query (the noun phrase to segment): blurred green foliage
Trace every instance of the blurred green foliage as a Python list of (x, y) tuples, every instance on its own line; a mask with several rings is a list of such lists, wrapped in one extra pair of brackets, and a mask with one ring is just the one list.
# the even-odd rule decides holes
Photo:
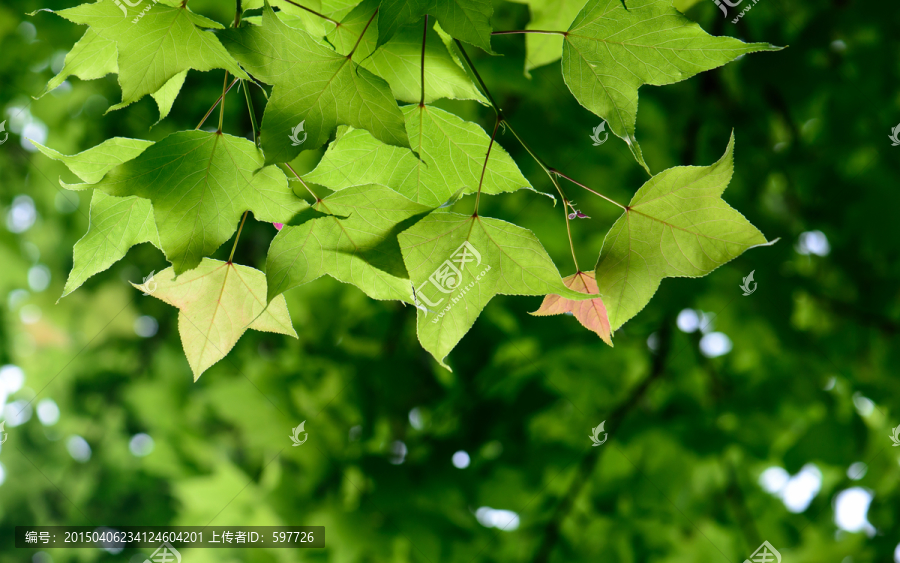
[[(568, 317), (532, 318), (539, 298), (495, 297), (453, 355), (454, 372), (442, 370), (416, 342), (414, 309), (367, 299), (358, 289), (325, 278), (286, 293), (298, 339), (249, 331), (230, 355), (194, 383), (177, 334), (176, 309), (136, 292), (128, 283), (166, 267), (163, 255), (147, 243), (58, 303), (71, 262), (71, 248), (87, 229), (88, 194), (62, 193), (57, 179), (76, 180), (63, 166), (22, 145), (23, 133), (69, 155), (116, 135), (157, 140), (176, 130), (193, 128), (221, 91), (221, 73), (191, 73), (168, 119), (152, 128), (158, 109), (149, 97), (122, 110), (103, 115), (121, 96), (114, 77), (69, 84), (33, 102), (84, 29), (36, 9), (70, 7), (76, 2), (21, 0), (0, 5), (0, 102), (10, 139), (0, 147), (0, 297), (0, 363), (22, 368), (25, 384), (4, 398), (7, 440), (0, 448), (0, 561), (51, 561), (11, 545), (15, 525), (325, 525), (325, 550), (182, 550), (184, 562), (466, 562), (491, 561), (615, 562), (742, 561), (765, 539), (789, 562), (890, 562), (900, 539), (900, 451), (891, 447), (890, 429), (900, 423), (898, 227), (900, 152), (886, 137), (900, 119), (900, 12), (888, 6), (844, 0), (797, 3), (762, 0), (734, 26), (710, 0), (678, 4), (708, 31), (790, 48), (741, 60), (673, 86), (643, 88), (636, 133), (653, 172), (679, 164), (710, 165), (735, 129), (735, 177), (724, 198), (778, 244), (750, 251), (701, 280), (666, 279), (648, 307), (617, 332), (613, 349)], [(497, 58), (478, 53), (474, 61), (512, 124), (548, 164), (625, 202), (647, 177), (619, 139), (594, 148), (588, 137), (599, 121), (566, 92), (557, 63), (525, 73), (523, 36), (493, 37)], [(560, 208), (536, 193), (484, 197), (484, 214), (513, 220), (535, 231), (566, 276), (572, 270)], [(573, 233), (580, 263), (592, 264), (618, 209), (571, 187), (568, 193), (591, 219), (575, 221)], [(758, 484), (763, 470), (777, 465), (794, 476), (813, 463), (822, 477), (811, 503), (794, 511)], [(699, 352), (700, 332), (679, 331), (675, 320), (686, 307), (715, 315), (711, 325), (732, 342), (731, 352), (711, 359)], [(861, 486), (873, 495), (867, 518), (875, 533), (840, 531), (835, 522), (837, 494)], [(235, 260), (262, 269), (274, 228), (268, 223), (247, 221)], [(52, 561), (142, 561), (149, 553), (53, 549)], [(546, 177), (509, 133), (499, 139), (537, 189), (552, 191)], [(529, 21), (528, 5), (495, 1), (494, 29), (523, 29)], [(494, 116), (477, 102), (437, 103), (488, 128)], [(227, 24), (234, 12), (229, 1), (191, 0), (191, 9)], [(225, 120), (230, 134), (250, 136), (250, 122), (243, 104), (228, 103)], [(485, 526), (491, 513), (481, 507), (513, 511), (519, 519), (504, 530)], [(139, 432), (151, 435), (155, 447), (147, 456), (132, 455), (128, 442)], [(67, 446), (72, 436), (83, 436), (92, 451), (87, 461), (74, 460)], [(290, 448), (290, 429), (305, 419), (309, 440)], [(604, 419), (609, 440), (593, 449), (587, 435)], [(297, 172), (310, 171), (322, 154), (317, 150), (295, 160)], [(738, 285), (752, 269), (759, 290), (744, 298)], [(829, 252), (803, 254), (801, 244), (819, 241), (826, 236)], [(32, 417), (16, 427), (9, 421), (29, 400)], [(456, 469), (450, 459), (460, 449), (470, 456), (470, 466)], [(15, 389), (15, 368), (0, 372), (4, 389)]]

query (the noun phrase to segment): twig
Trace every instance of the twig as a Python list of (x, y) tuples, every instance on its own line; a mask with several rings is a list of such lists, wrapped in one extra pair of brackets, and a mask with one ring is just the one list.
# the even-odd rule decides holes
[(290, 4), (291, 4), (328, 21), (332, 23), (337, 26), (341, 26), (340, 22), (339, 22), (327, 16), (291, 0), (284, 0)]
[[(578, 264), (571, 233), (569, 214), (568, 208), (571, 208), (571, 203), (565, 199), (563, 201), (563, 208), (565, 219), (565, 223), (570, 247), (576, 272), (577, 273), (581, 272), (580, 268)], [(575, 208), (572, 209), (574, 213)]]
[(379, 8), (376, 8), (363, 30), (360, 34), (352, 50), (347, 56), (348, 59), (352, 59), (352, 56), (365, 35), (368, 28), (372, 21), (373, 21), (379, 10)]
[(233, 258), (237, 245), (239, 239), (241, 234), (244, 223), (248, 214), (248, 211), (245, 211), (242, 218), (230, 255), (227, 262), (228, 264), (232, 263)]
[(420, 107), (424, 107), (425, 103), (425, 72), (424, 68), (425, 60), (425, 51), (428, 27), (428, 15), (426, 14), (424, 18), (424, 25), (421, 54), (421, 88)]
[(476, 196), (475, 206), (475, 210), (472, 217), (477, 217), (483, 181), (492, 147), (493, 146), (497, 131), (501, 122), (501, 117), (498, 113), (494, 127), (486, 154)]
[(284, 163), (285, 165), (295, 176), (303, 185), (315, 199), (317, 203), (322, 201), (311, 189), (297, 172), (293, 169), (289, 163)]
[(220, 99), (221, 99), (220, 111), (218, 127), (217, 131), (221, 134), (223, 127), (223, 120), (225, 101), (225, 96), (228, 90), (227, 83), (228, 85), (228, 72), (226, 69), (223, 84), (223, 91)]
[(490, 34), (493, 35), (500, 35), (523, 34), (540, 34), (561, 35), (565, 36), (569, 33), (565, 31), (545, 30), (509, 30), (507, 31), (495, 31)]
[[(574, 505), (575, 501), (589, 478), (599, 463), (602, 451), (595, 454), (589, 451), (582, 459), (577, 470), (576, 475), (564, 497), (554, 512), (550, 520), (544, 528), (544, 532), (532, 563), (546, 563), (558, 539), (560, 527)], [(654, 358), (650, 374), (638, 385), (626, 400), (619, 404), (608, 419), (617, 425), (634, 407), (642, 398), (651, 384), (663, 375), (671, 343), (670, 322), (666, 318), (658, 332), (660, 346)]]
[(592, 189), (562, 173), (554, 169), (550, 169), (553, 173), (564, 178), (577, 185), (585, 189), (611, 203), (623, 209), (624, 210), (629, 209), (625, 206), (624, 206), (604, 195)]
[(257, 121), (256, 120), (251, 98), (249, 93), (249, 89), (246, 82), (242, 80), (241, 88), (243, 89), (250, 117), (254, 143), (259, 149), (259, 137)]
[[(200, 129), (214, 109), (218, 106), (219, 102), (222, 100), (223, 96), (220, 96), (213, 105), (206, 113), (201, 121), (195, 129)], [(228, 87), (229, 88), (225, 91), (225, 95), (240, 79), (236, 78)]]

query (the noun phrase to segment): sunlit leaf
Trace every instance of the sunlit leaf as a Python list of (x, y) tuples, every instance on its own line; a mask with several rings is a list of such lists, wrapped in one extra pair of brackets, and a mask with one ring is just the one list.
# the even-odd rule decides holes
[(531, 231), (497, 219), (452, 213), (433, 213), (399, 235), (399, 239), (404, 261), (415, 289), (419, 342), (444, 366), (446, 357), (472, 326), (483, 309), (495, 295), (542, 295), (555, 294), (574, 300), (589, 299), (588, 295), (569, 289), (563, 282), (554, 263)]
[(259, 221), (284, 223), (309, 206), (306, 202), (293, 194), (282, 171), (275, 166), (263, 167), (263, 157), (259, 150), (248, 140), (214, 132), (188, 131), (173, 134), (148, 148), (136, 158), (114, 168), (97, 184), (70, 186), (74, 189), (94, 188), (119, 197), (135, 195), (148, 199), (152, 202), (162, 247), (178, 274), (197, 266), (203, 257), (211, 254), (234, 233), (242, 213), (250, 209)]
[(178, 328), (184, 350), (196, 381), (204, 371), (227, 355), (248, 328), (265, 332), (272, 332), (296, 337), (284, 297), (278, 296), (266, 305), (266, 275), (253, 268), (206, 258), (196, 268), (176, 278), (173, 268), (168, 268), (154, 275), (153, 282), (134, 286), (179, 309)]
[(413, 202), (392, 190), (381, 186), (368, 185), (350, 188), (333, 194), (316, 204), (316, 208), (332, 215), (308, 221), (298, 226), (285, 226), (273, 240), (268, 253), (266, 270), (269, 281), (268, 295), (270, 299), (291, 288), (307, 283), (327, 274), (340, 281), (353, 284), (375, 299), (390, 299), (410, 302), (411, 284), (405, 269), (396, 236), (430, 210), (430, 207)]
[[(344, 134), (330, 146), (316, 169), (305, 178), (335, 190), (370, 183), (388, 186), (414, 201), (431, 206), (441, 205), (460, 189), (464, 194), (477, 192), (490, 138), (479, 125), (462, 120), (453, 114), (431, 106), (410, 105), (403, 108), (409, 139), (419, 158), (409, 151), (380, 143), (365, 131), (353, 130)], [(532, 187), (505, 150), (495, 141), (490, 154), (482, 188), (483, 193), (494, 194)]]
[(123, 15), (124, 5), (107, 0), (54, 12), (75, 23), (86, 25), (106, 40), (115, 42), (118, 52), (119, 83), (122, 89), (122, 102), (113, 107), (117, 109), (126, 106), (149, 94), (155, 93), (177, 74), (189, 69), (201, 70), (224, 69), (241, 78), (249, 78), (222, 46), (215, 35), (203, 29), (222, 29), (223, 25), (190, 11), (186, 2), (173, 5), (162, 2), (155, 4), (138, 19), (136, 13)]
[(640, 311), (650, 300), (664, 277), (701, 277), (750, 248), (767, 243), (764, 235), (720, 197), (732, 179), (734, 139), (732, 135), (725, 153), (717, 163), (707, 167), (687, 166), (674, 167), (654, 176), (641, 187), (605, 238), (596, 269), (596, 283), (607, 309), (611, 328), (615, 330)]
[(265, 83), (274, 85), (261, 125), (261, 143), (267, 163), (291, 161), (303, 150), (315, 149), (324, 144), (340, 123), (366, 129), (383, 142), (394, 145), (408, 147), (409, 143), (403, 124), (403, 118), (386, 82), (347, 57), (320, 43), (306, 32), (291, 27), (280, 21), (270, 7), (265, 7), (262, 26), (250, 26), (222, 33), (222, 40), (239, 61), (256, 77)]
[(667, 85), (684, 80), (700, 72), (721, 66), (744, 54), (760, 51), (770, 51), (780, 49), (767, 43), (746, 44), (734, 38), (711, 36), (672, 7), (671, 0), (628, 0), (626, 10), (621, 0), (590, 0), (578, 15), (565, 36), (562, 60), (563, 77), (571, 92), (584, 107), (607, 121), (613, 134), (625, 140), (637, 161), (649, 172), (635, 135), (639, 88), (643, 85)]
[(55, 77), (51, 79), (38, 98), (58, 87), (71, 76), (76, 76), (83, 80), (94, 80), (118, 71), (116, 43), (97, 34), (93, 29), (89, 28), (66, 56), (63, 67)]
[(492, 29), (490, 24), (493, 8), (490, 0), (382, 0), (379, 12), (378, 33), (378, 45), (388, 42), (405, 25), (419, 21), (426, 14), (434, 16), (444, 30), (454, 37), (472, 44), (486, 51), (491, 52), (490, 42)]

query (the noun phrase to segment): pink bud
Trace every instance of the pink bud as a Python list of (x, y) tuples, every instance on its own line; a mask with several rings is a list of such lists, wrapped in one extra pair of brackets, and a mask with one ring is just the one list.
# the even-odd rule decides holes
[(282, 229), (284, 225), (281, 223), (273, 223), (273, 224), (278, 231), (282, 230)]

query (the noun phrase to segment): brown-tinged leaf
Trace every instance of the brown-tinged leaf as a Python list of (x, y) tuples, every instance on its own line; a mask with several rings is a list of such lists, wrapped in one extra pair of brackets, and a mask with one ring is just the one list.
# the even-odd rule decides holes
[[(575, 301), (556, 295), (547, 295), (538, 310), (530, 314), (537, 316), (546, 316), (562, 314), (571, 312), (584, 327), (596, 333), (603, 341), (612, 346), (611, 330), (606, 308), (601, 298), (579, 301)], [(598, 288), (593, 272), (578, 272), (563, 279), (564, 284), (569, 288), (580, 293), (591, 294), (598, 294)]]

